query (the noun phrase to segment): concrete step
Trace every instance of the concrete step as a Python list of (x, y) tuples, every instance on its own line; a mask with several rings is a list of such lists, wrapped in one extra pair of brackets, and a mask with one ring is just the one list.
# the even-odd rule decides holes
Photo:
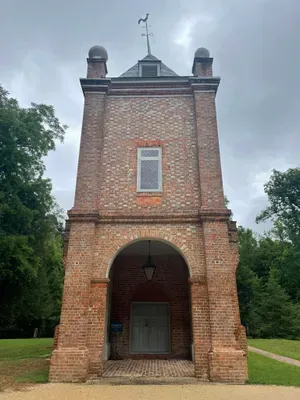
[(86, 384), (91, 385), (108, 385), (112, 386), (117, 385), (185, 385), (196, 384), (211, 383), (205, 379), (197, 379), (194, 377), (108, 377), (106, 378), (91, 379), (86, 382)]

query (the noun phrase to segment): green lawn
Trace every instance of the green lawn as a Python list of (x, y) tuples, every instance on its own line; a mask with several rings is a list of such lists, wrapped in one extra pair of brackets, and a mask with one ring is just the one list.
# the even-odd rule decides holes
[(277, 361), (257, 354), (249, 352), (248, 355), (248, 375), (249, 373), (248, 383), (253, 384), (267, 384), (272, 385), (295, 386), (300, 386), (300, 367), (295, 366)]
[(267, 351), (280, 355), (288, 357), (295, 359), (300, 360), (300, 341), (293, 340), (277, 339), (248, 339), (248, 345)]
[(48, 382), (49, 366), (49, 360), (53, 344), (53, 339), (0, 339), (0, 391), (10, 388), (11, 389), (19, 389), (27, 384)]
[[(53, 339), (16, 339), (8, 340), (0, 340), (0, 391), (9, 388), (19, 389), (22, 385), (48, 382), (49, 364), (49, 359), (53, 343)], [(253, 384), (266, 384), (290, 386), (300, 386), (300, 367), (295, 366), (284, 363), (253, 353), (249, 352), (248, 357), (249, 378), (248, 383)], [(300, 360), (300, 341), (276, 340), (248, 340), (249, 345)]]
[(20, 359), (36, 358), (50, 355), (51, 351), (52, 353), (53, 340), (52, 338), (43, 338), (39, 339), (0, 339), (0, 360), (7, 359), (13, 360)]
[(49, 372), (49, 366), (47, 366), (42, 368), (24, 373), (23, 373), (15, 377), (15, 381), (18, 383), (37, 383), (35, 384), (42, 383), (46, 383), (48, 382)]

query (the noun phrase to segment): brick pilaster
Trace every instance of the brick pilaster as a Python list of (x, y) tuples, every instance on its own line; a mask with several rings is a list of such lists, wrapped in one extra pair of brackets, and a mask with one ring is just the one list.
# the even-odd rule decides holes
[(103, 141), (103, 130), (105, 111), (106, 94), (103, 92), (87, 92), (85, 95), (85, 100), (82, 130), (80, 150), (77, 175), (74, 209), (82, 211), (93, 211), (97, 209), (98, 186), (101, 156), (101, 152)]
[(90, 379), (100, 377), (103, 371), (104, 348), (106, 333), (105, 335), (106, 325), (107, 299), (107, 291), (109, 280), (107, 279), (102, 279), (96, 280), (94, 278), (91, 282), (90, 295), (87, 340), (87, 346), (89, 350), (89, 367), (88, 376)]
[(201, 91), (201, 86), (194, 85), (194, 98), (196, 123), (197, 141), (199, 169), (200, 181), (201, 208), (206, 209), (225, 209), (224, 199), (221, 168), (217, 127), (215, 103), (215, 91)]
[(241, 348), (241, 342), (238, 334), (240, 327), (235, 274), (235, 266), (232, 262), (232, 258), (228, 235), (228, 226), (226, 221), (203, 220), (203, 231), (204, 235), (208, 294), (210, 319), (212, 348), (209, 354), (209, 372), (211, 381), (242, 383), (247, 379), (247, 362), (244, 351)]
[(88, 66), (87, 69), (87, 78), (105, 78), (107, 73), (106, 60), (102, 58), (88, 58), (87, 61)]
[(73, 222), (71, 225), (69, 241), (69, 248), (66, 263), (65, 277), (63, 299), (59, 332), (56, 349), (52, 353), (50, 372), (50, 381), (69, 382), (85, 381), (88, 373), (88, 356), (87, 339), (88, 313), (90, 293), (90, 280), (92, 271), (94, 247), (95, 224), (91, 222)]
[(203, 58), (195, 57), (194, 60), (192, 71), (192, 72), (194, 76), (203, 77), (211, 77), (213, 74), (212, 67), (213, 59), (208, 57), (207, 58)]
[(193, 334), (194, 354), (195, 374), (196, 378), (202, 378), (207, 379), (209, 367), (208, 360), (208, 355), (211, 348), (210, 330), (209, 311), (206, 277), (190, 277), (191, 291), (191, 300), (192, 318)]

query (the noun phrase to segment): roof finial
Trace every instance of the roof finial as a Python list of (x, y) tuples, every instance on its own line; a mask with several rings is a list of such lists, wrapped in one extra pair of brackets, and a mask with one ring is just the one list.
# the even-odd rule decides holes
[[(147, 47), (148, 55), (151, 55), (151, 51), (150, 47), (149, 36), (153, 36), (153, 33), (149, 33), (148, 31), (148, 25), (147, 21), (149, 16), (149, 13), (147, 13), (145, 18), (144, 19), (140, 18), (138, 21), (138, 25), (139, 24), (142, 22), (146, 23), (145, 24), (146, 33), (143, 33), (142, 36), (146, 36), (147, 43)], [(150, 25), (149, 25), (150, 28), (152, 26)]]

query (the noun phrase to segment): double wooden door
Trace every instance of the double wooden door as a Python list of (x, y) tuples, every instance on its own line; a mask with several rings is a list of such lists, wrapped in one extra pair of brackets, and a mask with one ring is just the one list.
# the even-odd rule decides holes
[(149, 353), (153, 354), (158, 353), (169, 353), (170, 349), (170, 329), (169, 322), (170, 318), (169, 313), (169, 303), (148, 303), (132, 303), (131, 310), (131, 333), (130, 337), (131, 347), (131, 353), (144, 354)]

